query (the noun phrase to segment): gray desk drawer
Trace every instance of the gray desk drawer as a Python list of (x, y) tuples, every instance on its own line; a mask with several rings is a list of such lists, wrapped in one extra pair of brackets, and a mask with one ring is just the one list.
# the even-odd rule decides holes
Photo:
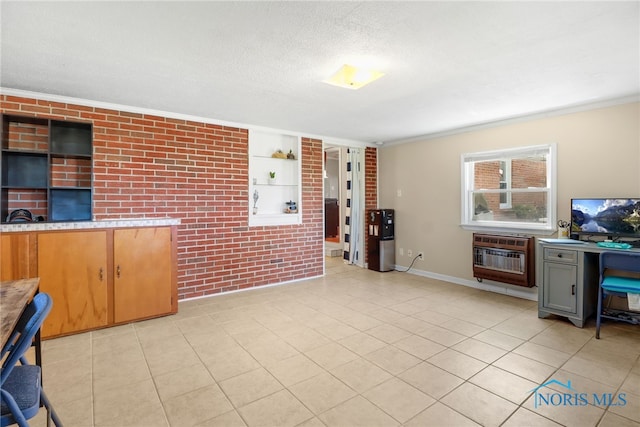
[(569, 263), (577, 264), (577, 251), (544, 247), (544, 259), (558, 262)]

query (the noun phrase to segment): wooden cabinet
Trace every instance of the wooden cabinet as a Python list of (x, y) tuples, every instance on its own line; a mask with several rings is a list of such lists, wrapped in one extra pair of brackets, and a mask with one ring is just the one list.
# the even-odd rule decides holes
[(79, 123), (11, 115), (2, 115), (2, 126), (0, 152), (2, 174), (0, 178), (0, 222), (6, 222), (11, 212), (17, 209), (28, 209), (34, 217), (41, 217), (47, 221), (69, 221), (92, 220), (92, 126), (88, 123)]
[(48, 293), (53, 298), (53, 306), (42, 327), (43, 337), (53, 336), (102, 327), (108, 325), (108, 280), (107, 231), (93, 231), (47, 232), (38, 233), (38, 274), (40, 278), (40, 291)]
[(0, 236), (0, 281), (23, 279), (37, 277), (36, 268), (34, 264), (35, 240), (29, 233), (7, 233)]
[(171, 234), (171, 229), (167, 227), (120, 229), (114, 231), (114, 322), (117, 323), (151, 317), (160, 313), (168, 313), (172, 311), (172, 279), (173, 271), (172, 267)]
[(2, 234), (1, 251), (2, 280), (11, 280), (26, 277), (40, 277), (40, 291), (50, 294), (53, 299), (53, 307), (42, 327), (43, 337), (54, 337), (144, 319), (177, 313), (177, 226), (172, 226), (21, 232)]

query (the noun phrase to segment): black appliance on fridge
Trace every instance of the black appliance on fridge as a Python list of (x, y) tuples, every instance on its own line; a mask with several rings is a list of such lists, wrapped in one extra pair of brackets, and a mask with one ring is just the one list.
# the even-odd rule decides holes
[(381, 272), (392, 271), (395, 269), (395, 244), (394, 237), (395, 221), (393, 209), (377, 209), (368, 211), (367, 220), (367, 242), (368, 268), (372, 270)]

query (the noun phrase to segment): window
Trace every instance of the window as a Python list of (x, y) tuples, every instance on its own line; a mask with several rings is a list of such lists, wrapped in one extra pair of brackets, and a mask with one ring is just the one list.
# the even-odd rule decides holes
[[(500, 175), (500, 184), (499, 188), (502, 190), (509, 190), (511, 187), (511, 160), (501, 160), (500, 163), (499, 175)], [(507, 209), (511, 207), (511, 192), (504, 192), (500, 194), (500, 209)]]
[(462, 154), (462, 227), (469, 229), (520, 232), (537, 232), (541, 234), (551, 234), (556, 227), (556, 145), (546, 145), (507, 150)]

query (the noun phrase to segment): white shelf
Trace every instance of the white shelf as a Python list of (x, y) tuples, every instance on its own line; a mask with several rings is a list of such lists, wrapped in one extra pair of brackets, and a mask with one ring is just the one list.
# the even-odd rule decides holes
[(265, 213), (265, 214), (258, 213), (258, 214), (252, 216), (252, 221), (250, 217), (250, 225), (253, 226), (280, 225), (286, 225), (301, 224), (301, 218), (300, 213), (290, 214)]

